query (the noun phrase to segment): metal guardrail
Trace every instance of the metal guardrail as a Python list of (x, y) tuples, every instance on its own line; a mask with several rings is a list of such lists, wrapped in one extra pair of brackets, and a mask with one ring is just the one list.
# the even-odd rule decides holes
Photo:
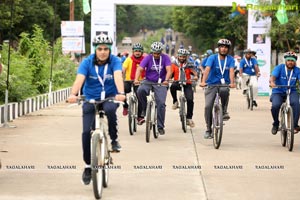
[[(11, 121), (19, 117), (39, 110), (50, 106), (50, 105), (65, 101), (70, 94), (71, 90), (71, 88), (66, 88), (64, 89), (63, 89), (51, 92), (51, 94), (45, 94), (30, 98), (20, 102), (16, 102), (8, 103), (7, 116), (8, 114), (7, 121)], [(0, 108), (0, 124), (4, 124), (4, 111), (5, 105), (1, 105)]]

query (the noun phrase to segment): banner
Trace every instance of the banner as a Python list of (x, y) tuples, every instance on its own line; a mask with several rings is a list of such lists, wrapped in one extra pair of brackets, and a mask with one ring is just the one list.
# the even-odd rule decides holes
[(90, 7), (89, 0), (83, 0), (83, 10), (84, 14), (88, 14), (90, 11)]
[(84, 29), (84, 22), (82, 21), (62, 21), (61, 24), (62, 45), (62, 50), (64, 54), (71, 53), (79, 53), (84, 54), (85, 52), (85, 48)]
[(248, 10), (248, 48), (252, 48), (251, 49), (256, 51), (257, 60), (261, 75), (258, 80), (258, 92), (260, 96), (269, 96), (270, 90), (269, 85), (269, 81), (271, 65), (271, 41), (270, 37), (267, 37), (266, 34), (268, 31), (271, 25), (271, 18), (269, 17), (256, 21), (256, 17), (254, 15), (255, 12), (259, 12), (260, 11)]
[(78, 36), (84, 36), (84, 21), (61, 21), (61, 33), (62, 37), (66, 37), (71, 36), (71, 37)]
[(62, 50), (64, 54), (66, 54), (71, 53), (71, 52), (84, 54), (85, 52), (84, 37), (63, 37), (62, 40)]

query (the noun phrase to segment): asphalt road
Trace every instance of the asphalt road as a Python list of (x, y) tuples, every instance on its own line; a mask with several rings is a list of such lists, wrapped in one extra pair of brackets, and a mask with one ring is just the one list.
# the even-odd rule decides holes
[[(195, 95), (195, 103), (194, 120), (197, 126), (186, 133), (182, 132), (178, 114), (178, 110), (171, 110), (172, 101), (169, 93), (167, 101), (166, 124), (166, 135), (155, 139), (151, 137), (150, 143), (145, 143), (145, 125), (138, 126), (138, 132), (133, 137), (128, 134), (127, 117), (122, 116), (122, 108), (118, 108), (120, 141), (123, 148), (121, 153), (113, 155), (115, 169), (110, 170), (109, 187), (103, 191), (103, 199), (108, 200), (150, 200), (154, 199), (161, 200), (169, 199), (176, 200), (188, 199), (193, 200), (207, 199), (212, 200), (259, 200), (263, 199), (282, 200), (299, 199), (300, 193), (300, 152), (298, 135), (296, 135), (294, 151), (290, 152), (280, 144), (280, 135), (271, 135), (271, 120), (269, 97), (259, 97), (257, 101), (259, 107), (252, 111), (247, 110), (245, 100), (240, 90), (231, 90), (229, 109), (231, 119), (225, 123), (223, 140), (219, 151), (213, 148), (212, 140), (207, 140), (202, 137), (205, 130), (204, 115), (204, 94), (200, 87)], [(69, 107), (64, 102), (17, 119), (11, 123), (18, 128), (0, 128), (0, 157), (2, 165), (0, 172), (0, 200), (12, 199), (55, 200), (93, 199), (92, 185), (84, 186), (81, 182), (81, 176), (84, 165), (82, 160), (81, 141), (81, 107)]]

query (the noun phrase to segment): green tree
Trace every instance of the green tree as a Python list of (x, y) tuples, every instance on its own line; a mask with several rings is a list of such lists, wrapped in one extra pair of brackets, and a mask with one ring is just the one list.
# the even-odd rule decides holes
[[(233, 46), (237, 45), (242, 48), (246, 42), (245, 40), (247, 32), (247, 16), (238, 16), (232, 19), (228, 18), (231, 12), (230, 8), (210, 7), (174, 7), (172, 15), (172, 24), (175, 30), (182, 32), (193, 40), (197, 48), (204, 52), (205, 50), (209, 49), (213, 49), (216, 45), (217, 40), (221, 38), (227, 38), (231, 40), (233, 44)], [(232, 51), (235, 48), (231, 48)]]

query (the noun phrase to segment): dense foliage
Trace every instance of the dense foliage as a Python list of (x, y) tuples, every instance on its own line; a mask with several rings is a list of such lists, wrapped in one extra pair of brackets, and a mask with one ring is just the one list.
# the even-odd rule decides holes
[[(52, 82), (52, 90), (60, 89), (71, 85), (74, 80), (76, 71), (76, 64), (70, 60), (70, 56), (64, 56), (62, 53), (61, 40), (59, 39), (54, 46), (54, 60), (51, 68), (52, 49), (51, 46), (43, 36), (43, 31), (39, 26), (35, 25), (33, 29), (33, 34), (25, 33), (21, 33), (19, 45), (15, 50), (11, 48), (10, 55), (10, 62), (9, 64), (10, 68), (9, 85), (8, 89), (9, 91), (9, 101), (11, 102), (24, 100), (24, 99), (35, 95), (47, 93), (49, 90), (50, 79)], [(7, 87), (6, 81), (8, 66), (8, 44), (4, 43), (0, 52), (2, 56), (1, 61), (5, 66), (1, 75), (0, 84), (0, 102), (3, 102), (5, 98), (5, 91)], [(52, 70), (52, 76), (50, 75)]]

